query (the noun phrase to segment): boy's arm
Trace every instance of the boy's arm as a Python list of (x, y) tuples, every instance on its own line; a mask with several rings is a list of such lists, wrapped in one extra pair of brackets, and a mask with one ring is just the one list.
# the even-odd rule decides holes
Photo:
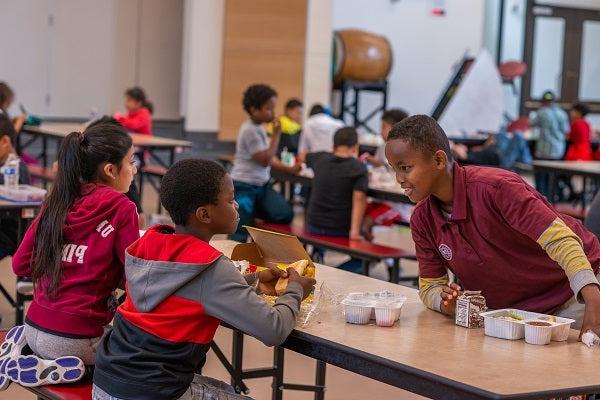
[(265, 167), (269, 166), (272, 162), (272, 160), (276, 155), (281, 135), (281, 128), (278, 119), (273, 121), (273, 131), (270, 142), (269, 146), (267, 149), (260, 151), (253, 151), (256, 146), (253, 144), (257, 141), (252, 138), (249, 142), (249, 148), (253, 159), (262, 166)]
[(553, 260), (563, 269), (570, 283), (571, 288), (578, 297), (582, 288), (591, 284), (595, 285), (599, 284), (585, 253), (581, 238), (566, 225), (558, 213), (549, 206), (531, 187), (521, 180), (516, 178), (503, 181), (497, 189), (494, 202), (503, 217), (512, 228), (526, 235), (539, 244), (549, 256)]
[(435, 311), (442, 312), (441, 308), (443, 288), (449, 285), (449, 279), (445, 263), (440, 256), (437, 249), (430, 241), (418, 222), (415, 220), (411, 227), (411, 233), (415, 246), (419, 269), (419, 297), (425, 306)]
[(280, 345), (284, 341), (294, 328), (303, 293), (302, 286), (295, 282), (290, 282), (284, 295), (280, 296), (272, 307), (264, 299), (257, 295), (253, 289), (235, 267), (232, 262), (225, 257), (221, 257), (217, 263), (200, 275), (201, 287), (197, 294), (207, 314), (219, 319), (240, 330), (258, 339), (268, 346)]
[(300, 164), (296, 164), (293, 166), (289, 166), (280, 161), (277, 157), (273, 157), (271, 164), (272, 168), (273, 168), (284, 173), (289, 174), (295, 175), (298, 174), (301, 170), (301, 166)]
[(114, 116), (117, 121), (125, 128), (130, 131), (135, 131), (139, 130), (144, 127), (147, 122), (146, 116), (141, 113), (139, 113), (134, 116), (126, 115), (119, 114)]
[(365, 191), (357, 191), (353, 191), (351, 220), (350, 239), (362, 240), (362, 236), (360, 235), (362, 224), (367, 206), (367, 197)]

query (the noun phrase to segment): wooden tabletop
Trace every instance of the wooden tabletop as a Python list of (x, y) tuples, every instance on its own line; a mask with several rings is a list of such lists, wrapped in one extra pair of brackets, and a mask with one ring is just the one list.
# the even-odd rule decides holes
[[(547, 346), (527, 345), (524, 340), (512, 341), (484, 336), (483, 329), (468, 329), (454, 325), (454, 320), (425, 308), (419, 300), (417, 290), (366, 277), (329, 267), (317, 265), (317, 282), (324, 282), (335, 293), (389, 290), (406, 295), (408, 299), (403, 307), (400, 321), (390, 328), (379, 327), (372, 325), (352, 325), (345, 322), (339, 309), (331, 309), (319, 315), (316, 321), (304, 328), (297, 327), (292, 336), (301, 336), (303, 340), (330, 343), (332, 347), (343, 347), (352, 352), (368, 354), (383, 365), (391, 366), (404, 373), (410, 372), (417, 376), (428, 376), (430, 381), (461, 386), (486, 398), (524, 398), (541, 393), (558, 393), (568, 391), (587, 393), (600, 393), (600, 374), (598, 368), (600, 357), (600, 349), (589, 349), (577, 340), (578, 331), (572, 331), (568, 342), (553, 342)], [(229, 256), (236, 242), (219, 241), (212, 244)], [(423, 387), (421, 393), (426, 394), (428, 389)]]
[(35, 208), (41, 206), (42, 202), (17, 202), (9, 201), (4, 199), (0, 199), (0, 209), (9, 209), (30, 208)]
[(574, 161), (552, 160), (534, 160), (533, 163), (534, 169), (543, 170), (549, 170), (574, 174), (582, 174), (600, 177), (600, 161)]
[[(49, 122), (38, 126), (24, 126), (23, 131), (27, 133), (41, 135), (49, 136), (57, 138), (63, 138), (73, 131), (83, 131), (85, 128), (84, 124), (74, 123), (53, 123)], [(138, 147), (150, 147), (155, 148), (159, 147), (164, 148), (173, 148), (177, 147), (188, 148), (192, 146), (191, 141), (174, 139), (157, 136), (140, 134), (130, 133), (134, 145)]]

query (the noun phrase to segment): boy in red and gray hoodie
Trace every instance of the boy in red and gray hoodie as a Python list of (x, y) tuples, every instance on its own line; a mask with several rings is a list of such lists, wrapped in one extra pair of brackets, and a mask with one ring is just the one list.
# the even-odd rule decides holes
[[(282, 344), (294, 327), (301, 300), (310, 293), (315, 283), (314, 279), (299, 276), (292, 268), (285, 272), (274, 268), (244, 277), (227, 257), (208, 244), (214, 234), (230, 234), (236, 230), (239, 220), (232, 179), (221, 166), (211, 161), (197, 160), (183, 160), (172, 166), (161, 182), (161, 202), (177, 226), (155, 226), (127, 249), (125, 266), (127, 285), (127, 300), (118, 309), (111, 332), (107, 334), (98, 350), (94, 378), (94, 400), (135, 399), (166, 399), (247, 398), (238, 395), (226, 384), (194, 374), (203, 367), (209, 347), (221, 320), (253, 336), (270, 346)], [(274, 285), (284, 275), (290, 276), (286, 292), (271, 306), (258, 295), (253, 283), (265, 294), (275, 294)]]

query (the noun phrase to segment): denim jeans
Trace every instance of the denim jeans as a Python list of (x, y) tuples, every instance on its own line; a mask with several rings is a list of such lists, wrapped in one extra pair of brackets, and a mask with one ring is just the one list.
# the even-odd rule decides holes
[(240, 221), (237, 229), (235, 233), (230, 235), (230, 239), (241, 242), (245, 242), (247, 238), (247, 233), (243, 226), (253, 226), (255, 217), (262, 219), (266, 222), (282, 224), (289, 224), (292, 220), (294, 215), (292, 207), (281, 194), (275, 191), (270, 183), (260, 186), (253, 185), (238, 181), (234, 181), (235, 199), (239, 205), (239, 211)]

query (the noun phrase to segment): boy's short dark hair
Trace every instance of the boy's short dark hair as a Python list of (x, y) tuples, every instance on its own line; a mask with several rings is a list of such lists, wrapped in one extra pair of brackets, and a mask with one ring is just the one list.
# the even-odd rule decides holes
[(386, 122), (392, 125), (393, 125), (403, 120), (409, 116), (409, 114), (405, 111), (401, 109), (390, 109), (383, 112), (381, 119)]
[(0, 111), (0, 140), (4, 136), (9, 136), (11, 141), (12, 145), (15, 146), (16, 138), (17, 135), (14, 126), (12, 122), (6, 113)]
[(409, 143), (412, 147), (425, 154), (432, 155), (439, 150), (443, 150), (446, 154), (449, 161), (453, 160), (452, 154), (450, 148), (448, 139), (444, 131), (434, 119), (426, 115), (415, 115), (406, 118), (393, 126), (389, 133), (387, 141), (399, 139)]
[(577, 102), (572, 107), (572, 109), (579, 112), (582, 116), (583, 117), (587, 115), (590, 111), (589, 107), (584, 104)]
[(202, 159), (186, 159), (178, 162), (171, 166), (161, 181), (160, 200), (162, 205), (169, 213), (174, 223), (186, 227), (189, 216), (195, 212), (198, 207), (211, 204), (217, 204), (222, 182), (226, 172), (224, 168), (216, 162)]
[(292, 98), (287, 101), (285, 105), (285, 109), (287, 110), (299, 107), (303, 107), (303, 102), (296, 98)]
[(317, 103), (312, 106), (309, 112), (309, 116), (313, 116), (313, 115), (325, 113), (325, 109), (322, 105)]
[(334, 135), (334, 148), (342, 146), (351, 147), (355, 146), (358, 142), (358, 135), (356, 129), (353, 127), (344, 127), (337, 130)]
[(277, 96), (277, 92), (271, 87), (267, 85), (263, 84), (254, 84), (247, 88), (243, 95), (243, 99), (242, 103), (245, 111), (249, 114), (251, 108), (259, 109), (273, 97)]

